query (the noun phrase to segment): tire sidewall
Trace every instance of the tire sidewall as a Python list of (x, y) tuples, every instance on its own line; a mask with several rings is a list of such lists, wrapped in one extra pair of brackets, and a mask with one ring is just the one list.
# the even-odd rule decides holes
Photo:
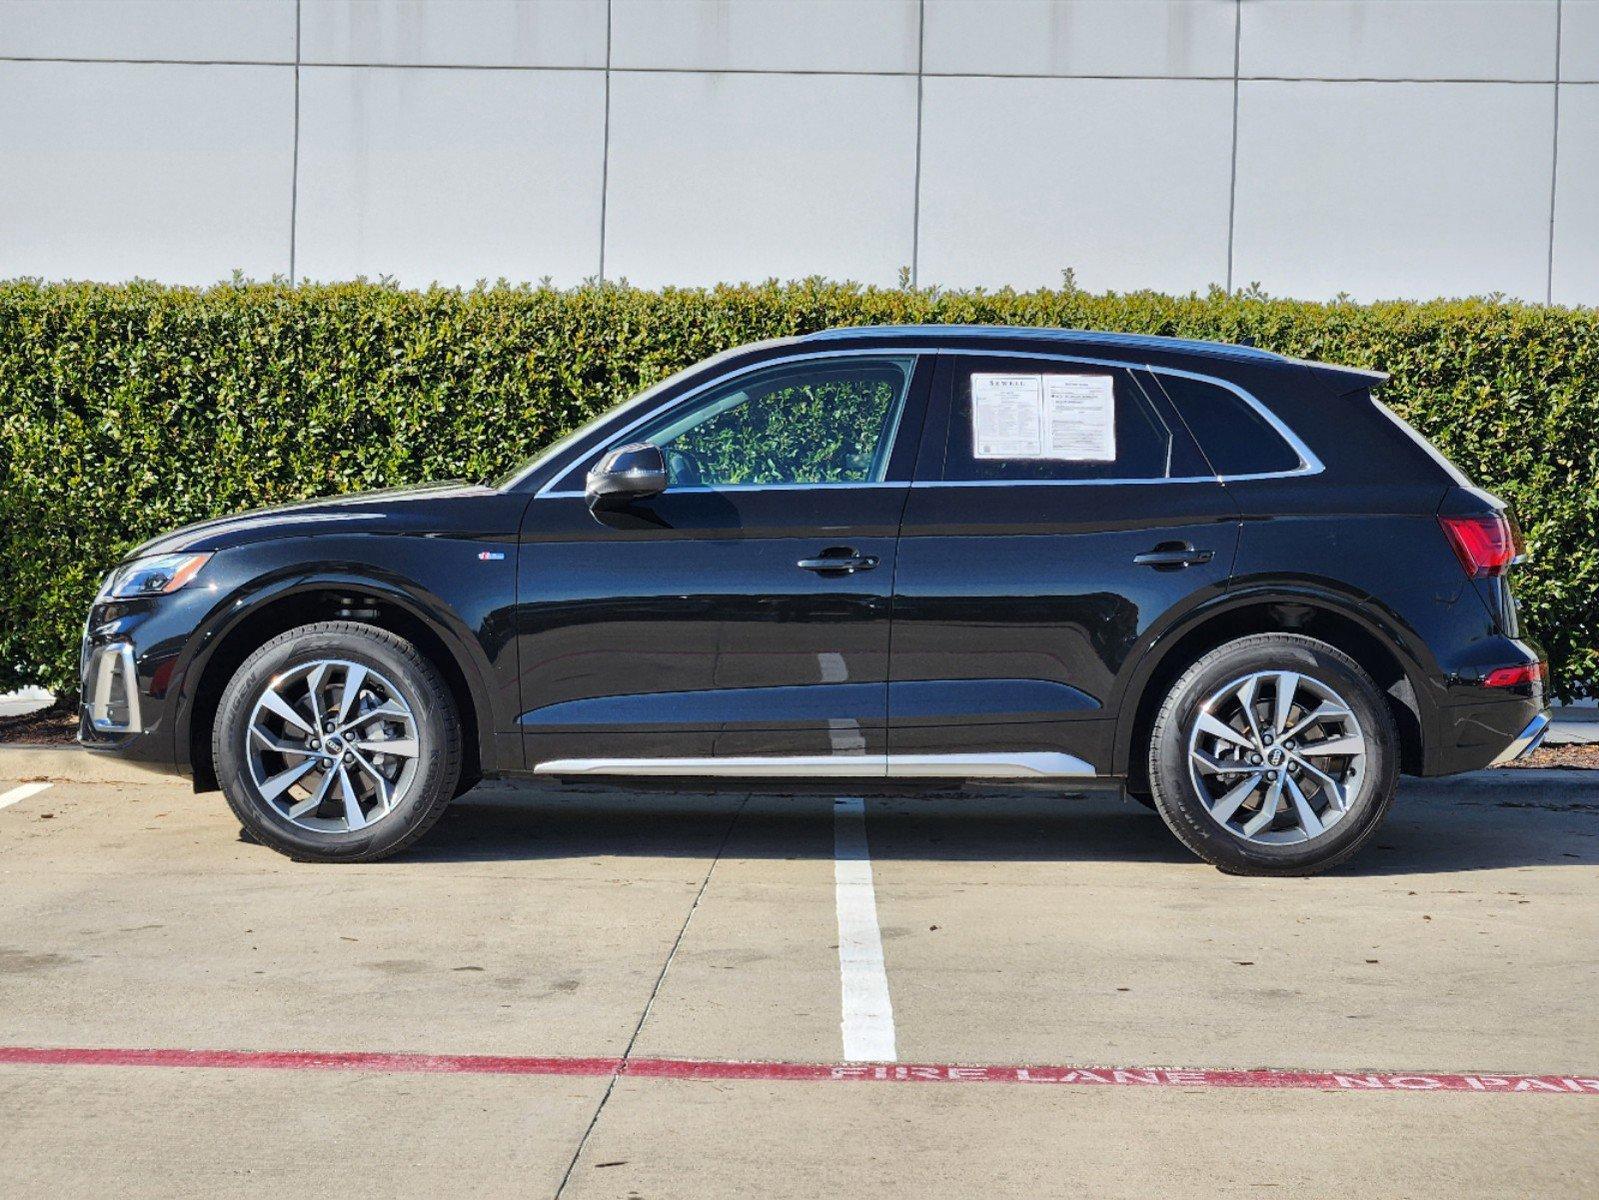
[[(1150, 755), (1150, 774), (1159, 811), (1176, 834), (1198, 853), (1222, 869), (1256, 873), (1291, 873), (1328, 867), (1352, 855), (1384, 819), (1397, 781), (1398, 748), (1393, 719), (1379, 690), (1353, 660), (1330, 646), (1299, 636), (1285, 636), (1222, 647), (1203, 658), (1176, 683), (1165, 704)], [(1279, 846), (1246, 842), (1219, 826), (1200, 797), (1188, 770), (1188, 739), (1196, 714), (1210, 696), (1231, 681), (1258, 671), (1294, 670), (1331, 686), (1348, 704), (1367, 741), (1366, 770), (1358, 791), (1349, 798), (1349, 812), (1327, 833), (1309, 842)]]
[[(420, 660), (413, 660), (379, 637), (351, 629), (313, 629), (292, 631), (266, 644), (243, 663), (225, 689), (215, 722), (213, 750), (219, 784), (240, 821), (260, 841), (291, 856), (318, 859), (367, 859), (390, 852), (436, 811), (440, 789), (453, 794), (455, 782), (449, 743), (457, 736), (452, 701), (441, 679)], [(379, 673), (402, 690), (416, 720), (420, 754), (412, 785), (391, 812), (355, 834), (310, 830), (292, 823), (261, 795), (250, 770), (245, 745), (251, 711), (272, 678), (295, 666), (322, 658), (352, 661)]]

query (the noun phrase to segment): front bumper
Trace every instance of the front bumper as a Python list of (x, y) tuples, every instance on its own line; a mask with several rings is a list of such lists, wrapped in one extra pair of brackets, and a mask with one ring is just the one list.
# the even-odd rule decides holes
[(83, 671), (81, 683), (82, 706), (81, 721), (86, 731), (95, 734), (136, 734), (143, 731), (142, 717), (133, 644), (128, 641), (113, 641), (96, 645), (86, 644), (83, 651)]
[(1533, 752), (1541, 743), (1548, 731), (1551, 723), (1550, 712), (1546, 709), (1537, 713), (1521, 732), (1489, 765), (1495, 767), (1515, 761)]
[(183, 770), (175, 757), (172, 733), (174, 703), (183, 682), (178, 662), (198, 622), (194, 610), (211, 602), (208, 595), (184, 590), (170, 596), (117, 601), (98, 600), (90, 611), (80, 652), (80, 707), (78, 741), (83, 747), (170, 772)]

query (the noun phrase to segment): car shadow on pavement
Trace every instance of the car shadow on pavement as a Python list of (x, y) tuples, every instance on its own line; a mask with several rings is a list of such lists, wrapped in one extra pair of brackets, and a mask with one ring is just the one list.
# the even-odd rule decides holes
[[(614, 791), (589, 785), (576, 788), (521, 783), (485, 785), (461, 797), (423, 841), (397, 861), (412, 863), (622, 857), (709, 857), (726, 841), (725, 854), (742, 859), (831, 858), (834, 853), (830, 797)], [(1599, 863), (1599, 778), (1584, 772), (1485, 772), (1455, 780), (1405, 780), (1386, 823), (1356, 857), (1335, 873), (1359, 876), (1402, 875)], [(868, 833), (872, 858), (887, 861), (1200, 863), (1173, 838), (1157, 815), (1110, 790), (1072, 795), (973, 788), (956, 793), (869, 799)]]

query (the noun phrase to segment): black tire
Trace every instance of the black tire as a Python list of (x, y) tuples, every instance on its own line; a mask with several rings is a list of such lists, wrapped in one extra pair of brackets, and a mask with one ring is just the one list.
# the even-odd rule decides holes
[[(1397, 731), (1385, 698), (1370, 677), (1352, 658), (1327, 643), (1299, 634), (1275, 633), (1242, 637), (1205, 654), (1172, 685), (1156, 717), (1149, 747), (1148, 772), (1157, 811), (1182, 844), (1226, 873), (1257, 876), (1307, 875), (1330, 869), (1354, 855), (1381, 825), (1396, 792), (1399, 759)], [(1364, 773), (1342, 816), (1318, 835), (1293, 844), (1269, 845), (1248, 839), (1214, 818), (1189, 771), (1189, 737), (1207, 699), (1234, 682), (1257, 672), (1292, 672), (1330, 687), (1342, 699), (1359, 724), (1365, 743)]]
[[(350, 621), (326, 621), (294, 628), (272, 639), (243, 661), (224, 691), (213, 727), (213, 754), (220, 786), (245, 831), (261, 843), (297, 860), (315, 862), (367, 862), (398, 854), (424, 835), (438, 819), (455, 794), (461, 768), (463, 731), (453, 696), (436, 667), (410, 642), (381, 628)], [(245, 750), (252, 710), (271, 680), (294, 667), (321, 659), (336, 659), (356, 663), (378, 673), (402, 692), (416, 722), (417, 760), (414, 774), (387, 814), (360, 829), (333, 832), (306, 828), (289, 820), (257, 787)]]

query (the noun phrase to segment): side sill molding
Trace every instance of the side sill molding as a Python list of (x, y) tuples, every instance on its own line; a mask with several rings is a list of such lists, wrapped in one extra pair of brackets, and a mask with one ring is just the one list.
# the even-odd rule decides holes
[(1052, 778), (1088, 778), (1096, 775), (1092, 767), (1080, 758), (1057, 752), (991, 754), (827, 756), (594, 759), (557, 759), (536, 764), (535, 775), (607, 776), (710, 776), (744, 778)]

